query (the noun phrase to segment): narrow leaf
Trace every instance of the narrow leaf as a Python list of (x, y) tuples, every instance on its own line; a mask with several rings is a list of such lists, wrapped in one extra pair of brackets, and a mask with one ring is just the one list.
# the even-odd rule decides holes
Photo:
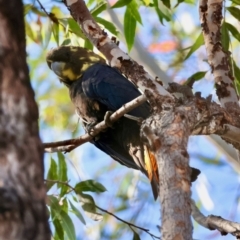
[(70, 18), (68, 18), (67, 21), (69, 25), (69, 30), (75, 34), (79, 37), (83, 39), (87, 39), (86, 38), (82, 32), (79, 26), (74, 19)]
[[(56, 180), (58, 179), (57, 170), (57, 165), (54, 159), (52, 158), (51, 157), (51, 161), (49, 170), (47, 176), (47, 180)], [(46, 183), (47, 190), (48, 190), (55, 184), (54, 182), (50, 182), (50, 181)]]
[(162, 0), (163, 4), (168, 8), (171, 8), (170, 0)]
[(125, 12), (124, 19), (124, 33), (128, 49), (129, 53), (134, 43), (136, 27), (136, 20), (132, 15), (128, 7), (127, 8)]
[(119, 33), (114, 25), (115, 24), (110, 23), (112, 22), (107, 21), (104, 19), (99, 17), (95, 17), (95, 20), (99, 23), (103, 25), (108, 31), (115, 35), (119, 35), (117, 34)]
[(78, 209), (69, 201), (71, 207), (73, 212), (84, 225), (86, 225), (86, 223), (82, 215)]
[(91, 195), (89, 195), (81, 193), (82, 194), (78, 194), (81, 205), (87, 216), (91, 218), (92, 220), (97, 221), (102, 220), (103, 216), (100, 214), (96, 212), (95, 202), (94, 201)]
[(48, 18), (46, 25), (45, 31), (44, 48), (48, 48), (47, 47), (51, 38), (52, 32), (53, 32), (52, 28), (52, 24), (50, 20)]
[(133, 232), (133, 240), (141, 240), (139, 235), (134, 231)]
[(142, 24), (142, 22), (141, 17), (139, 13), (138, 6), (135, 0), (132, 0), (128, 5), (128, 7), (127, 7), (132, 15), (135, 19), (135, 20), (141, 24)]
[(91, 49), (89, 50), (93, 50), (93, 45), (90, 41), (89, 39), (86, 39), (84, 43), (84, 48)]
[(127, 5), (133, 0), (120, 0), (116, 2), (111, 8), (119, 8)]
[(64, 233), (63, 228), (58, 218), (53, 218), (53, 224), (55, 228), (55, 236), (56, 234), (59, 239), (64, 239)]
[(191, 47), (187, 55), (184, 60), (188, 59), (200, 46), (204, 44), (204, 39), (202, 33), (200, 33), (200, 34), (196, 41)]
[(92, 16), (95, 17), (103, 11), (107, 9), (107, 3), (103, 2), (100, 3), (95, 6), (97, 7), (95, 7), (90, 11)]
[(240, 9), (239, 9), (235, 7), (229, 7), (225, 8), (230, 12), (230, 14), (238, 20), (240, 21)]
[(205, 76), (207, 71), (200, 71), (198, 72), (197, 72), (190, 76), (184, 84), (185, 85), (186, 85), (191, 82), (192, 84), (196, 81), (200, 80), (201, 79)]
[(63, 211), (62, 210), (60, 214), (61, 216), (62, 224), (63, 228), (67, 235), (70, 240), (74, 240), (76, 239), (76, 235), (75, 230), (73, 223), (71, 219), (67, 213)]
[(36, 40), (33, 33), (32, 29), (28, 22), (29, 21), (25, 21), (25, 30), (26, 34), (29, 38), (35, 42), (36, 42)]
[(237, 65), (235, 61), (233, 61), (234, 76), (235, 80), (235, 85), (239, 96), (240, 92), (240, 69)]
[(224, 21), (221, 28), (221, 42), (224, 50), (227, 51), (229, 49), (229, 45), (230, 39), (228, 31), (226, 26), (225, 21)]
[(58, 46), (59, 46), (59, 24), (56, 23), (52, 23), (52, 27), (53, 31), (52, 30), (54, 38)]
[[(67, 182), (68, 179), (67, 174), (67, 166), (64, 155), (62, 153), (58, 152), (58, 159), (59, 163), (58, 174), (59, 181), (63, 182)], [(59, 182), (58, 187), (62, 189), (61, 190), (60, 196), (63, 196), (67, 191), (68, 187), (65, 185), (60, 183)]]
[(225, 22), (225, 25), (228, 30), (229, 31), (230, 31), (234, 38), (236, 38), (240, 43), (240, 36), (239, 32), (232, 24)]
[(87, 181), (83, 181), (77, 184), (76, 185), (75, 187), (76, 193), (82, 193), (84, 191), (99, 192), (97, 193), (105, 192), (106, 190), (106, 188), (100, 183), (96, 181), (92, 180), (85, 180)]
[(67, 38), (62, 42), (61, 46), (66, 45), (71, 45), (71, 39), (70, 38)]

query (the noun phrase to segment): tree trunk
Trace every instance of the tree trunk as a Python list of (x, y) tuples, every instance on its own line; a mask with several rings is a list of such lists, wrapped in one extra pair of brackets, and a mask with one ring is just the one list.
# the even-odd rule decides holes
[(25, 40), (23, 8), (21, 0), (0, 0), (0, 239), (5, 240), (46, 240), (50, 239), (50, 231), (48, 223), (48, 218), (45, 203), (45, 188), (43, 182), (43, 150), (38, 131), (38, 111), (37, 106), (34, 100), (34, 93), (31, 87), (29, 79), (28, 68), (26, 63)]

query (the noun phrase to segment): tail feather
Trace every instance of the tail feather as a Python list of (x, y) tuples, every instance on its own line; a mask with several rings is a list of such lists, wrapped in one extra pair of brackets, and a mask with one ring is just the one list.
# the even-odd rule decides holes
[(147, 147), (147, 146), (144, 145), (144, 154), (145, 168), (147, 172), (147, 175), (151, 183), (153, 193), (155, 200), (157, 199), (159, 191), (159, 176), (157, 162), (155, 157)]

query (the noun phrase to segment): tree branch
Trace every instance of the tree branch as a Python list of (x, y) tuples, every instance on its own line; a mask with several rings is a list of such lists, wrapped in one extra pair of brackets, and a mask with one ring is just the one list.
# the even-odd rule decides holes
[(145, 71), (143, 67), (139, 65), (133, 60), (116, 45), (99, 26), (93, 18), (90, 13), (85, 4), (84, 0), (63, 0), (63, 1), (69, 9), (73, 17), (76, 21), (81, 26), (82, 30), (87, 37), (99, 51), (101, 51), (107, 59), (112, 67), (116, 67), (127, 76), (145, 93), (145, 90), (148, 90), (148, 92), (156, 97), (160, 95), (167, 96), (172, 99), (172, 95), (168, 92)]
[(233, 222), (226, 220), (219, 216), (210, 215), (207, 217), (202, 214), (197, 207), (193, 199), (191, 202), (192, 215), (195, 221), (201, 225), (202, 226), (210, 230), (218, 230), (222, 235), (226, 235), (229, 233), (236, 237), (238, 239), (240, 239), (240, 224), (235, 222)]
[(200, 0), (199, 8), (199, 12), (206, 49), (208, 57), (208, 61), (212, 69), (213, 74), (216, 85), (216, 92), (221, 104), (224, 108), (228, 108), (229, 111), (239, 107), (238, 101), (238, 97), (235, 90), (234, 85), (234, 78), (233, 78), (230, 66), (230, 53), (223, 50), (221, 42), (221, 34), (222, 12), (222, 0)]

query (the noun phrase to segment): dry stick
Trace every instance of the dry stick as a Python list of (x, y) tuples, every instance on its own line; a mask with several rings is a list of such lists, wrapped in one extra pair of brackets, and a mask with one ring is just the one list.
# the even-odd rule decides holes
[[(102, 121), (92, 128), (90, 136), (88, 133), (83, 135), (78, 138), (62, 141), (51, 143), (44, 143), (43, 146), (44, 146), (45, 152), (55, 152), (62, 151), (69, 152), (80, 145), (89, 141), (91, 141), (93, 137), (97, 135), (102, 131), (107, 128), (108, 128), (108, 126), (105, 121)], [(139, 97), (124, 105), (110, 116), (109, 121), (112, 123), (116, 121), (120, 118), (125, 114), (137, 107), (146, 101), (146, 97), (143, 95), (139, 96)]]
[[(156, 236), (150, 232), (149, 233), (149, 229), (148, 229), (141, 227), (138, 226), (127, 221), (126, 221), (112, 213), (100, 207), (95, 204), (95, 207), (100, 210), (114, 217), (120, 221), (128, 225), (130, 228), (133, 227), (143, 231), (150, 235), (152, 237), (153, 237), (157, 239), (161, 239), (160, 237)], [(57, 180), (45, 180), (45, 182), (57, 183), (62, 184), (68, 187), (77, 194), (77, 193), (74, 187), (73, 187), (67, 182), (65, 182)], [(69, 190), (68, 194), (70, 192)]]
[(202, 29), (203, 34), (207, 53), (208, 57), (208, 61), (212, 69), (213, 74), (216, 85), (216, 92), (220, 102), (223, 107), (226, 108), (239, 106), (238, 101), (238, 97), (235, 90), (234, 85), (234, 78), (233, 78), (230, 66), (230, 52), (224, 51), (221, 42), (221, 25), (223, 16), (222, 15), (222, 0), (200, 0), (199, 8), (199, 12)]
[(240, 235), (240, 224), (238, 223), (226, 220), (218, 216), (211, 215), (207, 217), (202, 214), (197, 207), (193, 199), (191, 202), (192, 215), (195, 221), (204, 227), (211, 230), (218, 230), (223, 235), (225, 235), (229, 233), (235, 236), (239, 239)]

